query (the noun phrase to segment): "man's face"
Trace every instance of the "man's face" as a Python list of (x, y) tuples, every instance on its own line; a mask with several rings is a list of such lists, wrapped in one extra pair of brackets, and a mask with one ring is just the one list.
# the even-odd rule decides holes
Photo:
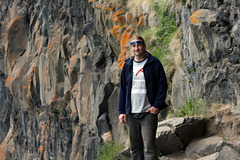
[(143, 43), (141, 40), (137, 39), (133, 39), (130, 43), (131, 49), (135, 56), (144, 56), (145, 54), (146, 45), (144, 44)]

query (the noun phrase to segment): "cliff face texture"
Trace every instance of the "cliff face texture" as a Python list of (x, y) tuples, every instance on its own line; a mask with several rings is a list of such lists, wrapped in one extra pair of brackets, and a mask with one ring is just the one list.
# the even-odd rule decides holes
[(239, 51), (240, 39), (240, 2), (236, 0), (206, 0), (208, 1), (194, 0), (192, 1), (188, 0), (185, 5), (176, 5), (176, 10), (178, 22), (181, 26), (182, 35), (181, 36), (181, 54), (183, 61), (181, 66), (175, 74), (173, 78), (173, 83), (172, 100), (173, 106), (177, 106), (180, 102), (181, 105), (185, 101), (187, 96), (191, 96), (203, 98), (210, 102), (219, 102), (231, 104), (235, 113), (239, 113), (240, 109), (239, 104), (240, 101), (239, 96), (240, 83), (239, 74), (239, 57), (240, 49)]
[(120, 70), (123, 60), (127, 57), (126, 46), (128, 38), (142, 25), (141, 17), (134, 17), (128, 14), (126, 18), (125, 4), (121, 2), (114, 4), (102, 5), (96, 2), (84, 0), (54, 1), (47, 0), (23, 1), (8, 1), (0, 0), (1, 39), (0, 91), (1, 100), (0, 109), (0, 159), (92, 159), (97, 155), (100, 142), (100, 137), (106, 141), (113, 139), (121, 140), (126, 138), (126, 132), (122, 125), (118, 126), (117, 102)]
[[(104, 5), (92, 0), (36, 0), (10, 1), (0, 0), (0, 83), (0, 159), (92, 159), (98, 152), (98, 148), (101, 140), (107, 141), (114, 139), (126, 142), (126, 128), (118, 122), (117, 106), (120, 69), (123, 65), (123, 60), (129, 56), (127, 44), (130, 37), (142, 29), (154, 25), (154, 18), (149, 15), (147, 8), (143, 5), (143, 14), (134, 16), (127, 12), (126, 1)], [(173, 76), (172, 98), (171, 102), (174, 108), (183, 103), (186, 97), (193, 94), (211, 101), (218, 101), (231, 104), (237, 113), (239, 109), (239, 86), (239, 65), (240, 25), (239, 0), (224, 0), (213, 1), (190, 0), (183, 4), (176, 0), (174, 5), (181, 31), (181, 54), (183, 62)]]

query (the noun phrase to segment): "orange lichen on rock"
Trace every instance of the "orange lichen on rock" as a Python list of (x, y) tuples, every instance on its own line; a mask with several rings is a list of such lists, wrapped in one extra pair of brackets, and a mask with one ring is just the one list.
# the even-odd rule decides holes
[(25, 76), (23, 77), (22, 82), (23, 95), (25, 96), (26, 100), (30, 101), (29, 100), (29, 98), (31, 98), (34, 93), (32, 92), (35, 92), (33, 84), (34, 84), (33, 81), (34, 74), (35, 76), (38, 72), (38, 70), (37, 66), (33, 66)]
[(137, 27), (139, 27), (142, 22), (143, 18), (143, 14), (142, 13), (139, 17), (139, 20), (137, 24)]
[(115, 6), (113, 3), (109, 3), (109, 5), (107, 7), (108, 10), (113, 10)]
[(43, 133), (46, 132), (47, 132), (47, 124), (45, 123), (41, 123), (42, 133), (44, 135)]
[(4, 155), (4, 153), (3, 142), (0, 146), (0, 159), (3, 159)]
[(0, 160), (6, 160), (5, 154), (12, 154), (14, 151), (14, 147), (9, 147), (8, 149), (8, 146), (13, 146), (13, 133), (12, 128), (10, 128), (7, 135), (3, 141), (0, 145)]
[(51, 45), (51, 41), (50, 40), (47, 48), (47, 50), (49, 50)]
[(40, 122), (41, 130), (41, 136), (42, 138), (40, 144), (39, 150), (41, 154), (42, 155), (46, 156), (46, 153), (48, 149), (48, 141), (49, 137), (48, 133), (50, 133), (50, 122), (49, 120), (46, 122)]
[(15, 78), (13, 74), (10, 74), (7, 79), (5, 83), (5, 86), (8, 87), (9, 87), (9, 85)]
[(13, 82), (14, 80), (20, 76), (22, 69), (23, 68), (19, 69), (18, 68), (12, 72), (11, 73), (8, 77), (5, 83), (6, 88), (7, 87), (11, 87), (10, 86)]
[(89, 2), (94, 2), (94, 0), (89, 0)]
[(201, 21), (197, 18), (201, 15), (200, 14), (199, 10), (195, 12), (194, 13), (192, 16), (190, 16), (189, 20), (194, 24), (196, 25)]
[(29, 97), (29, 93), (28, 90), (29, 92), (28, 87), (31, 87), (29, 86), (25, 86), (24, 83), (22, 87), (23, 89), (23, 95), (24, 93), (25, 97)]
[(127, 44), (129, 40), (133, 33), (133, 31), (131, 27), (128, 27), (123, 33), (121, 36), (121, 53), (118, 59), (118, 65), (120, 69), (122, 69), (124, 65), (125, 62), (124, 62), (128, 56), (126, 52), (127, 50)]
[(112, 30), (111, 31), (115, 39), (117, 39), (119, 34), (120, 34), (121, 30), (121, 27), (117, 25), (114, 25)]
[(122, 24), (123, 26), (123, 21), (121, 20), (123, 15), (125, 12), (122, 10), (117, 11), (113, 16), (112, 19), (115, 21), (119, 22), (120, 27)]
[(41, 145), (39, 148), (40, 153), (43, 153), (43, 147)]

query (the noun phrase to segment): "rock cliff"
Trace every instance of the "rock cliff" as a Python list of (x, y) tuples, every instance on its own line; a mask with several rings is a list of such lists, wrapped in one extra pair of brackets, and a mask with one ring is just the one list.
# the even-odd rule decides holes
[(93, 159), (97, 154), (101, 139), (108, 140), (115, 139), (124, 140), (126, 133), (123, 126), (118, 126), (117, 103), (120, 69), (123, 65), (123, 61), (128, 55), (126, 45), (129, 37), (141, 27), (142, 14), (134, 17), (127, 13), (125, 2), (103, 4), (89, 0), (54, 1), (46, 0), (6, 1), (0, 0), (1, 39), (1, 91), (0, 138), (0, 159)]
[(181, 104), (189, 97), (199, 97), (211, 102), (220, 102), (232, 105), (235, 113), (239, 113), (239, 57), (239, 50), (240, 40), (239, 42), (240, 25), (239, 21), (240, 15), (239, 9), (240, 5), (239, 1), (235, 0), (208, 0), (204, 1), (198, 0), (187, 0), (185, 4), (181, 5), (179, 1), (175, 5), (175, 10), (177, 14), (177, 18), (178, 22), (181, 26), (181, 49), (182, 63), (175, 73), (173, 80), (172, 100), (173, 106), (178, 106), (179, 102)]
[[(119, 124), (117, 109), (120, 70), (126, 58), (130, 56), (127, 43), (130, 37), (141, 30), (156, 25), (154, 14), (150, 14), (147, 5), (142, 5), (142, 12), (135, 15), (128, 11), (126, 5), (127, 1), (122, 1), (111, 3), (104, 3), (92, 0), (71, 0), (67, 1), (61, 0), (17, 0), (9, 1), (0, 0), (0, 30), (1, 34), (0, 41), (0, 110), (0, 159), (92, 159), (96, 156), (101, 140), (108, 141), (112, 139), (126, 142), (127, 133), (125, 126)], [(239, 0), (223, 0), (213, 1), (189, 0), (184, 3), (179, 0), (175, 0), (173, 6), (181, 32), (181, 48), (180, 53), (183, 61), (173, 76), (173, 85), (171, 93), (171, 105), (176, 108), (190, 95), (194, 95), (210, 101), (218, 101), (232, 104), (235, 113), (239, 113), (239, 65), (240, 25)]]

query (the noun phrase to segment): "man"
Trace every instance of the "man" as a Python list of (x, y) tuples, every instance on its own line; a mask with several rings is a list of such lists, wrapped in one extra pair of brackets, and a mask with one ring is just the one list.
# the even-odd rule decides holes
[(125, 62), (121, 75), (118, 110), (119, 112), (119, 121), (124, 124), (127, 123), (129, 130), (130, 143), (131, 155), (133, 160), (157, 160), (156, 135), (157, 126), (158, 120), (157, 115), (160, 110), (167, 107), (165, 101), (167, 89), (167, 83), (165, 73), (162, 65), (158, 59), (146, 51), (146, 45), (144, 39), (140, 36), (134, 36), (131, 40), (130, 44), (131, 50), (134, 54), (131, 58), (128, 58)]

